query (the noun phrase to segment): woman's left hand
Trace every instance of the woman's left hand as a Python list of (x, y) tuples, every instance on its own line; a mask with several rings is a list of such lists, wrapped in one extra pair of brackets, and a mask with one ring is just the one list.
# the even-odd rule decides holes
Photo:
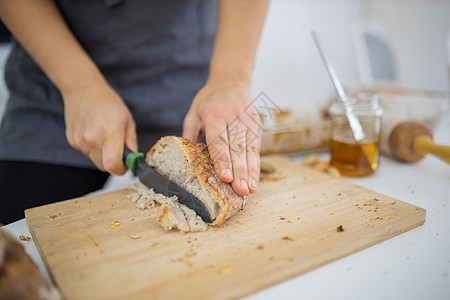
[(252, 103), (250, 83), (233, 79), (210, 79), (207, 83), (196, 95), (184, 121), (183, 128), (183, 137), (196, 142), (205, 134), (208, 149), (216, 172), (222, 181), (230, 183), (238, 195), (245, 195), (256, 192), (260, 173), (260, 163), (259, 156), (262, 128), (260, 118)]

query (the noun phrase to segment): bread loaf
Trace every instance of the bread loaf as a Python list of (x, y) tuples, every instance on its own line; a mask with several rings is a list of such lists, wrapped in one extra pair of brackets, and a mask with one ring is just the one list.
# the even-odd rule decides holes
[(59, 291), (46, 279), (32, 259), (25, 251), (24, 247), (11, 234), (0, 228), (0, 299), (43, 299), (41, 300), (64, 299)]
[[(174, 136), (167, 136), (160, 139), (151, 149), (147, 154), (145, 162), (167, 178), (192, 194), (202, 201), (210, 213), (212, 221), (211, 225), (218, 226), (235, 214), (244, 207), (248, 197), (239, 195), (232, 189), (231, 184), (222, 182), (215, 171), (206, 145), (202, 143), (193, 144), (189, 140)], [(180, 212), (170, 204), (164, 206), (161, 215), (157, 220), (165, 229), (185, 227), (182, 223), (185, 222), (191, 224), (199, 221), (193, 219), (191, 214), (187, 213), (185, 207), (181, 209), (187, 219), (183, 221)], [(176, 220), (180, 220), (180, 224), (176, 225)]]

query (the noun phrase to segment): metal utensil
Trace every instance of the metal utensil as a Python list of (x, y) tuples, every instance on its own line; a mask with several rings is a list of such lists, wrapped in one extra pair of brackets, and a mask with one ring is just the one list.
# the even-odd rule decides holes
[(341, 102), (343, 106), (345, 114), (348, 120), (354, 137), (357, 142), (359, 142), (365, 138), (365, 135), (363, 129), (359, 120), (353, 113), (352, 108), (348, 101), (348, 98), (345, 93), (343, 87), (338, 79), (333, 67), (330, 62), (323, 49), (323, 47), (315, 31), (310, 32), (314, 41), (324, 64), (327, 70), (329, 75), (338, 95), (338, 98)]
[(149, 188), (153, 188), (154, 191), (169, 197), (176, 196), (178, 197), (178, 202), (192, 209), (207, 223), (212, 223), (212, 220), (208, 210), (203, 203), (196, 197), (165, 177), (154, 169), (145, 163), (143, 153), (135, 153), (125, 146), (123, 157), (125, 164), (132, 173), (138, 176), (140, 181)]

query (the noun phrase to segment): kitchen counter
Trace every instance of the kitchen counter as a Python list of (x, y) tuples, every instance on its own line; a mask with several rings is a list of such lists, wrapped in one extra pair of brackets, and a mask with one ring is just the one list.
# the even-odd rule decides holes
[[(403, 164), (383, 156), (377, 174), (364, 178), (346, 178), (351, 182), (426, 209), (427, 213), (425, 224), (395, 237), (321, 267), (248, 296), (244, 299), (364, 299), (450, 299), (450, 166), (429, 154), (424, 160), (414, 164)], [(450, 113), (435, 131), (435, 142), (450, 145)], [(123, 188), (135, 181), (129, 174), (122, 177), (113, 177), (104, 188), (96, 193)], [(24, 219), (3, 227), (19, 239), (20, 235), (31, 236)], [(44, 274), (48, 276), (43, 263), (32, 240), (22, 241), (27, 251), (40, 267)], [(321, 158), (328, 158), (328, 153), (321, 153)], [(300, 160), (304, 155), (292, 157)]]

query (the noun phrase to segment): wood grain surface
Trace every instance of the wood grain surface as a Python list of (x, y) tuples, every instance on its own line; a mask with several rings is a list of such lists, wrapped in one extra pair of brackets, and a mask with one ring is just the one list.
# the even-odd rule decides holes
[(342, 179), (334, 178), (302, 166), (281, 156), (270, 156), (263, 159), (276, 168), (276, 172), (263, 176), (258, 193), (253, 196), (245, 208), (218, 228), (211, 228), (206, 232), (182, 234), (175, 231), (165, 232), (156, 221), (156, 210), (140, 210), (127, 196), (134, 190), (128, 189), (70, 200), (26, 210), (27, 223), (42, 257), (51, 275), (67, 299), (175, 299), (228, 299), (246, 295), (305, 272), (380, 242), (424, 223), (426, 213), (424, 209), (352, 184)]

